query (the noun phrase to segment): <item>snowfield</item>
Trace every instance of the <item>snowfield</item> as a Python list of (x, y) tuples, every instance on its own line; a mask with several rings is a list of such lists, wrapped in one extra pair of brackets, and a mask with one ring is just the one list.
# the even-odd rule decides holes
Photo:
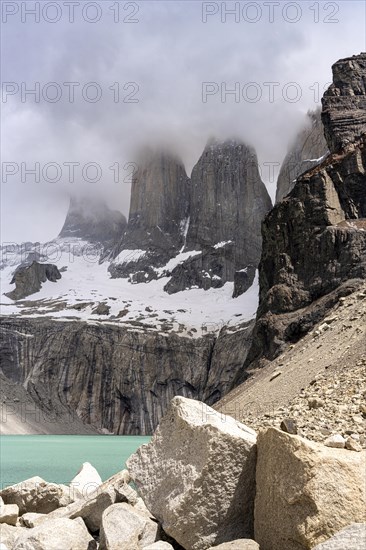
[[(225, 324), (235, 330), (235, 326), (251, 319), (255, 316), (258, 303), (258, 273), (252, 286), (245, 294), (233, 299), (233, 283), (226, 283), (221, 289), (190, 289), (171, 295), (162, 290), (170, 277), (165, 277), (146, 283), (132, 284), (126, 279), (112, 279), (108, 271), (109, 262), (99, 263), (98, 258), (90, 243), (77, 240), (67, 242), (58, 239), (41, 247), (39, 261), (43, 263), (54, 263), (61, 272), (62, 278), (56, 282), (46, 281), (40, 291), (16, 302), (3, 295), (14, 289), (14, 284), (10, 284), (15, 268), (27, 257), (29, 251), (21, 256), (13, 250), (2, 250), (1, 267), (1, 314), (31, 317), (46, 317), (58, 320), (82, 320), (92, 323), (109, 323), (126, 326), (131, 325), (131, 330), (151, 329), (196, 337), (206, 333), (218, 333)], [(182, 252), (159, 271), (163, 274), (190, 256), (200, 252)], [(109, 315), (98, 315), (92, 312), (101, 302), (110, 308)], [(124, 261), (132, 251), (124, 251), (118, 261)]]

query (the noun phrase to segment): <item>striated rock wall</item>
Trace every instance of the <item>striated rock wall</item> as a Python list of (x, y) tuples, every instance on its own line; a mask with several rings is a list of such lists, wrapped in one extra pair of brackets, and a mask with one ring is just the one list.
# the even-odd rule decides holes
[(333, 82), (324, 95), (322, 102), (322, 120), (325, 130), (325, 135), (329, 148), (331, 152), (336, 152), (358, 140), (366, 131), (366, 53), (362, 53), (357, 55), (337, 61), (332, 67), (333, 77)]
[(194, 339), (171, 334), (167, 335), (152, 331), (122, 328), (100, 323), (73, 322), (36, 319), (2, 318), (0, 354), (2, 372), (15, 382), (24, 386), (37, 405), (54, 410), (67, 408), (86, 424), (120, 434), (151, 434), (174, 395), (186, 396), (212, 403), (220, 398), (227, 390), (236, 372), (241, 368), (250, 344), (251, 322), (236, 333), (225, 333), (217, 339), (213, 334)]
[(305, 125), (296, 137), (295, 141), (291, 146), (282, 164), (277, 182), (276, 199), (276, 203), (280, 202), (293, 188), (297, 177), (303, 173), (321, 162), (328, 152), (328, 147), (324, 135), (324, 130), (321, 118), (321, 108), (314, 111), (309, 111), (306, 118)]

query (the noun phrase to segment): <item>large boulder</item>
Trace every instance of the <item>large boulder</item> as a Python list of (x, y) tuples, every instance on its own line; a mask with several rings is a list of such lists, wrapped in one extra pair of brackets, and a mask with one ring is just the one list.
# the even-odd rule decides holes
[(32, 529), (24, 529), (15, 542), (13, 550), (93, 550), (97, 548), (97, 544), (88, 531), (82, 521), (78, 520), (72, 520), (63, 518), (45, 521), (40, 525)]
[(128, 472), (124, 470), (111, 477), (91, 493), (64, 508), (55, 511), (49, 516), (53, 518), (70, 518), (68, 519), (82, 518), (90, 531), (93, 533), (99, 531), (102, 519), (103, 512), (109, 507), (117, 502), (127, 502), (134, 505), (138, 502), (138, 497), (136, 493), (126, 482), (129, 478)]
[(0, 524), (4, 523), (9, 525), (16, 526), (18, 518), (19, 513), (19, 509), (17, 505), (15, 504), (10, 504), (6, 505), (0, 502)]
[(99, 550), (139, 550), (156, 541), (158, 529), (158, 524), (137, 511), (129, 503), (118, 503), (109, 507), (103, 514), (100, 532), (100, 545)]
[(29, 265), (20, 265), (16, 270), (10, 283), (16, 285), (15, 289), (5, 294), (5, 295), (14, 300), (19, 300), (25, 298), (25, 297), (38, 292), (41, 288), (43, 283), (47, 281), (55, 282), (62, 277), (56, 265), (52, 264), (45, 264), (34, 261)]
[(343, 449), (330, 448), (281, 431), (273, 427), (258, 435), (257, 486), (255, 505), (255, 539), (263, 550), (292, 550), (309, 549), (331, 537), (336, 532), (353, 522), (362, 522), (366, 520), (366, 471), (365, 452), (353, 453)]
[(47, 482), (38, 476), (36, 476), (17, 484), (7, 487), (0, 492), (0, 495), (6, 504), (16, 504), (19, 508), (19, 514), (21, 515), (27, 512), (33, 512), (46, 514), (60, 507), (66, 506), (72, 502), (69, 489), (65, 486)]
[(102, 484), (102, 480), (97, 470), (88, 462), (82, 463), (82, 465), (76, 476), (72, 480), (70, 483), (70, 486), (75, 489), (76, 494), (83, 496), (85, 496), (95, 491), (95, 489)]
[(25, 527), (30, 528), (36, 527), (38, 525), (49, 518), (47, 514), (41, 514), (29, 512), (30, 513), (23, 514), (20, 518), (20, 524)]
[(366, 523), (356, 523), (347, 527), (325, 542), (317, 546), (312, 550), (365, 550), (366, 546)]
[(256, 442), (255, 432), (231, 418), (221, 415), (203, 403), (182, 397), (175, 397), (149, 444), (141, 446), (127, 461), (128, 470), (149, 510), (160, 521), (165, 532), (185, 548), (192, 550), (206, 549), (214, 544), (251, 536), (253, 529), (253, 507), (255, 488)]
[[(15, 541), (19, 535), (22, 531), (22, 527), (9, 526), (11, 525), (5, 524), (0, 524), (0, 550), (6, 549), (10, 550), (13, 548)], [(1, 543), (3, 546), (2, 548)]]

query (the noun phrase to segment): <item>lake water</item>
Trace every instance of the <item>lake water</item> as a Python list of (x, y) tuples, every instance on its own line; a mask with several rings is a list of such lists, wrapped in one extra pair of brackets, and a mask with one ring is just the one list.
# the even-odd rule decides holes
[(51, 436), (43, 435), (39, 436), (35, 435), (8, 435), (0, 437), (0, 483), (2, 488), (24, 480), (37, 475), (49, 482), (62, 483), (68, 483), (75, 476), (83, 462), (90, 462), (98, 471), (102, 479), (106, 480), (113, 474), (123, 469), (127, 458), (136, 451), (139, 446), (149, 441), (151, 437), (143, 436), (91, 436), (63, 435)]

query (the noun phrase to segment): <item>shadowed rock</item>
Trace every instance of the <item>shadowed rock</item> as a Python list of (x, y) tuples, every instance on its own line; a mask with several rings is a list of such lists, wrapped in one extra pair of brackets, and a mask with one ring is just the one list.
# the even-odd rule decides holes
[[(273, 360), (284, 348), (285, 342), (296, 342), (321, 319), (340, 297), (356, 289), (358, 280), (366, 278), (366, 232), (363, 227), (366, 213), (366, 133), (359, 139), (359, 133), (366, 130), (362, 124), (337, 125), (339, 120), (343, 120), (344, 108), (342, 97), (328, 95), (335, 100), (329, 101), (327, 92), (322, 107), (327, 110), (325, 121), (328, 144), (332, 148), (332, 138), (348, 144), (347, 148), (330, 154), (322, 163), (300, 176), (290, 194), (268, 214), (262, 225), (263, 245), (260, 267), (260, 300), (252, 346), (247, 358), (246, 367), (264, 357)], [(356, 110), (362, 106), (362, 83), (366, 78), (365, 54), (340, 62), (342, 79), (349, 84), (343, 88), (339, 88), (337, 68), (334, 73), (335, 82), (330, 89), (334, 95), (338, 89), (352, 98), (351, 103)], [(245, 368), (233, 383), (238, 384), (246, 378)]]
[[(258, 266), (261, 248), (261, 237), (260, 228), (262, 220), (271, 207), (271, 201), (265, 186), (260, 177), (255, 150), (237, 139), (220, 142), (212, 139), (207, 145), (198, 162), (192, 171), (191, 180), (190, 219), (184, 251), (198, 251), (202, 253), (184, 261), (172, 271), (172, 278), (164, 289), (171, 293), (195, 286), (206, 289), (211, 287), (218, 288), (222, 286), (228, 281), (234, 281), (238, 272), (249, 266)], [(236, 297), (242, 290), (239, 285), (233, 293)]]
[(61, 278), (61, 274), (56, 265), (50, 264), (41, 264), (36, 261), (32, 261), (31, 265), (23, 265), (16, 269), (10, 284), (15, 284), (16, 286), (14, 290), (5, 294), (8, 297), (14, 300), (19, 300), (37, 292), (41, 289), (43, 283), (48, 280), (54, 282), (55, 282)]
[(126, 226), (126, 218), (119, 211), (110, 209), (103, 200), (99, 198), (82, 196), (84, 197), (71, 197), (70, 203), (65, 222), (58, 237), (65, 239), (71, 239), (78, 238), (87, 241), (100, 243), (106, 246), (112, 246), (123, 232)]
[(324, 126), (326, 139), (331, 152), (337, 152), (359, 140), (362, 135), (366, 133), (366, 52), (361, 54), (339, 60), (332, 66), (333, 78), (333, 82), (324, 95), (322, 102), (322, 121)]
[(324, 130), (321, 118), (321, 108), (314, 111), (308, 111), (305, 124), (296, 137), (294, 142), (291, 146), (281, 166), (277, 182), (276, 203), (281, 201), (294, 187), (297, 177), (303, 173), (321, 162), (328, 152), (328, 147), (324, 135)]
[[(189, 181), (182, 161), (174, 155), (163, 151), (157, 151), (145, 150), (139, 155), (137, 171), (133, 177), (128, 225), (113, 253), (113, 260), (109, 269), (113, 277), (128, 277), (133, 273), (132, 280), (138, 283), (138, 274), (142, 274), (144, 283), (152, 278), (157, 278), (157, 274), (152, 268), (166, 265), (169, 259), (178, 253), (184, 242), (184, 228), (187, 221), (189, 206)], [(147, 280), (144, 273), (148, 275)]]

